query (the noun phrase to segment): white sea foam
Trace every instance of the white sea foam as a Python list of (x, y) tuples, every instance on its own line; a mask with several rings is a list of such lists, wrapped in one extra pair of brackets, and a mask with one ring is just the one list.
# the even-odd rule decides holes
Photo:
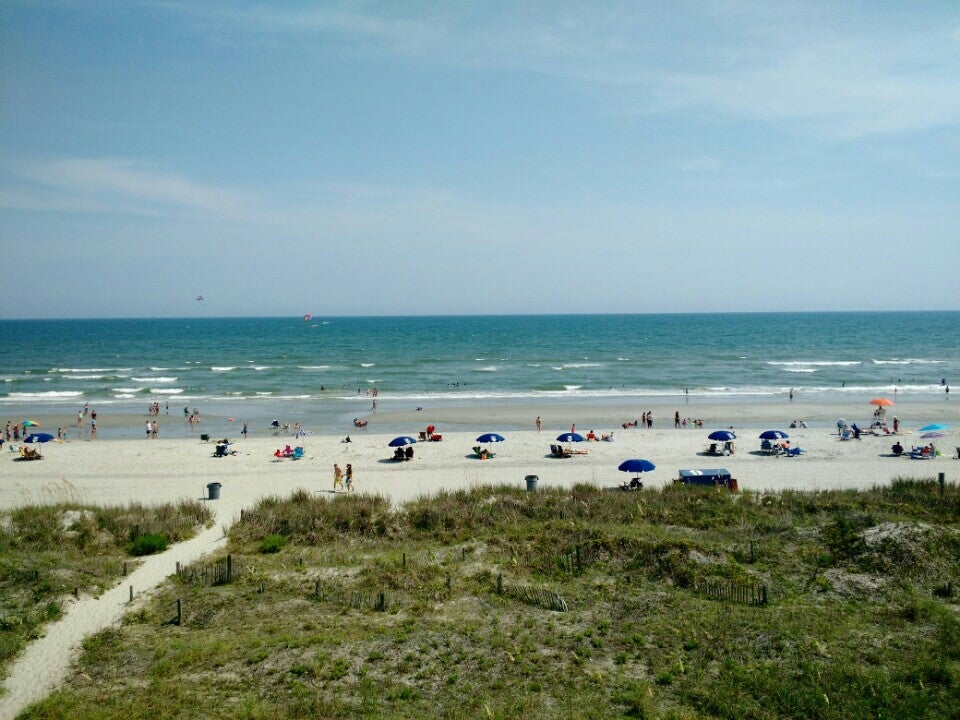
[(784, 366), (853, 366), (862, 364), (861, 361), (767, 361), (767, 365)]
[(256, 371), (260, 371), (272, 369), (272, 366), (250, 366)]
[(176, 377), (170, 377), (156, 376), (154, 377), (149, 376), (145, 377), (132, 377), (131, 379), (136, 382), (151, 383), (169, 383), (176, 382), (178, 378)]
[(20, 398), (24, 399), (33, 398), (35, 399), (44, 398), (52, 399), (77, 397), (83, 395), (83, 391), (44, 391), (42, 392), (12, 392), (8, 394), (8, 398)]
[(487, 366), (479, 368), (474, 369), (475, 372), (486, 372), (491, 373), (499, 371), (499, 367), (491, 365), (492, 366)]
[(236, 366), (211, 366), (211, 370), (215, 372), (228, 372), (236, 369)]
[(876, 365), (898, 365), (921, 364), (940, 364), (946, 361), (929, 359), (899, 359), (881, 360), (873, 359), (872, 363)]
[(163, 394), (176, 395), (181, 394), (185, 391), (182, 389), (164, 389), (150, 388), (150, 394)]
[(565, 390), (570, 391), (578, 390), (582, 389), (582, 385), (564, 385)]
[(796, 367), (783, 368), (785, 372), (798, 373), (814, 373), (818, 371), (816, 368)]
[(147, 388), (139, 387), (137, 388), (112, 388), (112, 392), (120, 393), (124, 394), (137, 393)]
[[(55, 373), (96, 373), (109, 372), (115, 370), (121, 370), (120, 368), (53, 368), (48, 372)], [(131, 368), (123, 368), (122, 370), (128, 370)]]
[(623, 362), (623, 361), (627, 361), (631, 360), (629, 358), (621, 357), (617, 357), (617, 360)]
[(374, 367), (375, 365), (375, 363), (360, 363), (361, 367), (366, 368)]
[(133, 394), (125, 393), (120, 393), (122, 394), (118, 394), (112, 395), (116, 399), (129, 399), (135, 397)]
[(157, 367), (151, 366), (149, 369), (154, 372), (158, 372), (170, 370), (172, 368), (166, 367)]
[(269, 396), (270, 396), (274, 393), (271, 392), (256, 392), (256, 396), (264, 397)]
[(306, 370), (327, 370), (331, 369), (331, 365), (312, 365), (310, 366), (298, 366), (299, 369)]
[(568, 363), (561, 366), (563, 370), (564, 369), (589, 368), (592, 367), (600, 367), (603, 365), (600, 363), (596, 363), (588, 362), (586, 363)]

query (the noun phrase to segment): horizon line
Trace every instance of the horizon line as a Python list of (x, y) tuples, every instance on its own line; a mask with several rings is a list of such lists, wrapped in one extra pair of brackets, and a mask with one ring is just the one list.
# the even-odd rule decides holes
[(960, 309), (865, 310), (757, 310), (735, 311), (672, 311), (650, 312), (594, 312), (500, 313), (397, 314), (317, 315), (313, 313), (251, 315), (168, 315), (124, 316), (44, 317), (18, 317), (0, 318), (0, 322), (27, 322), (44, 321), (65, 322), (111, 320), (233, 320), (256, 319), (286, 319), (301, 318), (309, 314), (312, 320), (327, 319), (397, 319), (460, 318), (485, 318), (500, 317), (509, 318), (532, 317), (619, 317), (642, 316), (722, 316), (745, 315), (831, 315), (854, 314), (930, 314), (959, 313)]

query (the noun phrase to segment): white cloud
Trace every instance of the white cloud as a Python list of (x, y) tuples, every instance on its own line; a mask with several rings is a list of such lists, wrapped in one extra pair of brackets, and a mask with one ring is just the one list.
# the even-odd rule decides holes
[(15, 187), (0, 188), (0, 205), (23, 209), (57, 209), (70, 212), (118, 212), (128, 214), (157, 215), (176, 211), (209, 214), (221, 219), (240, 220), (249, 216), (252, 197), (248, 194), (234, 189), (205, 184), (174, 174), (160, 172), (127, 160), (108, 158), (65, 158), (19, 165), (11, 170), (20, 179)]
[(680, 1), (666, 5), (622, 3), (487, 5), (480, 8), (445, 4), (347, 5), (298, 8), (258, 4), (239, 9), (234, 5), (166, 3), (162, 6), (188, 14), (218, 36), (225, 29), (252, 35), (307, 36), (318, 33), (342, 40), (355, 52), (377, 56), (401, 55), (439, 64), (481, 68), (509, 68), (566, 78), (616, 112), (672, 116), (711, 112), (722, 118), (755, 120), (821, 136), (848, 138), (915, 132), (960, 123), (960, 60), (956, 12), (899, 12), (812, 4)]

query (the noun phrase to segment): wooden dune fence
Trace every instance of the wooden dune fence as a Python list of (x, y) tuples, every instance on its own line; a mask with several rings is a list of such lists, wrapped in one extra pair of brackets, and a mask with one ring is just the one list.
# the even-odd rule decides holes
[(766, 584), (748, 584), (729, 582), (712, 582), (708, 581), (694, 584), (694, 591), (714, 600), (756, 606), (768, 606), (768, 594)]

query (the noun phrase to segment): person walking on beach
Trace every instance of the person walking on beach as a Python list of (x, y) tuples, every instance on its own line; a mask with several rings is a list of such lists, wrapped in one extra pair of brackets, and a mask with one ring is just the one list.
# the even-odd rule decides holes
[(146, 423), (145, 429), (146, 433), (146, 438), (150, 440), (152, 429), (151, 422), (148, 420), (144, 422)]
[(894, 433), (898, 433), (899, 429), (899, 420), (897, 416), (894, 416), (893, 421), (893, 431)]
[(245, 439), (247, 438), (248, 432), (248, 423), (244, 420), (241, 431), (241, 436)]
[(789, 398), (790, 402), (792, 402), (794, 398), (794, 390), (792, 387), (789, 392)]
[(680, 422), (680, 416), (679, 411), (675, 411), (675, 429), (679, 429), (681, 425)]
[(349, 493), (353, 491), (353, 475), (352, 464), (348, 463), (344, 474), (344, 481), (346, 489)]
[(333, 467), (333, 491), (336, 492), (338, 488), (344, 489), (343, 472), (339, 465), (335, 463)]
[(648, 411), (647, 414), (647, 425), (648, 429), (652, 429), (653, 427), (653, 415), (652, 411)]
[(152, 433), (151, 435), (152, 439), (159, 439), (159, 425), (158, 421), (153, 421), (152, 426)]
[(536, 422), (536, 427), (538, 434), (541, 430), (541, 417), (537, 415)]

